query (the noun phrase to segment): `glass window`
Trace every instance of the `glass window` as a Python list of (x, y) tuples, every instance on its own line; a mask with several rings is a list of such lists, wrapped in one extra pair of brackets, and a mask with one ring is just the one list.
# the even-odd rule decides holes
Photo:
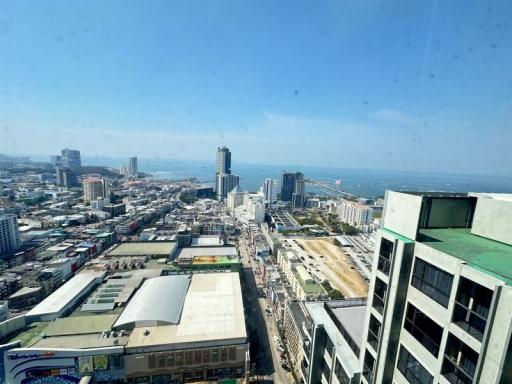
[(444, 307), (448, 307), (448, 304), (451, 292), (453, 279), (452, 275), (428, 263), (421, 259), (416, 258), (411, 284), (413, 286), (432, 299)]
[(326, 336), (325, 346), (325, 350), (326, 350), (329, 356), (332, 356), (334, 345), (329, 337), (330, 336)]
[(437, 357), (443, 332), (443, 328), (436, 323), (412, 304), (408, 304), (405, 321), (404, 322), (404, 328), (432, 354)]
[(433, 376), (418, 362), (414, 356), (410, 354), (408, 350), (402, 346), (400, 346), (397, 368), (411, 384), (432, 384), (433, 380)]

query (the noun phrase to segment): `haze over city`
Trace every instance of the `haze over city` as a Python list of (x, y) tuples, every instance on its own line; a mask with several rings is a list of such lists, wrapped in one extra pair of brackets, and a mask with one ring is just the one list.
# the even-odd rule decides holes
[(340, 167), (508, 175), (512, 166), (511, 85), (512, 49), (511, 12), (507, 1), (493, 2), (492, 6), (476, 0), (464, 8), (453, 2), (356, 1), (296, 2), (190, 2), (52, 1), (50, 5), (40, 2), (4, 1), (0, 18), (0, 90), (0, 153), (48, 156), (67, 146), (80, 149), (85, 156), (132, 156), (208, 160), (216, 145), (227, 145), (237, 152), (237, 161), (270, 164), (320, 165)]

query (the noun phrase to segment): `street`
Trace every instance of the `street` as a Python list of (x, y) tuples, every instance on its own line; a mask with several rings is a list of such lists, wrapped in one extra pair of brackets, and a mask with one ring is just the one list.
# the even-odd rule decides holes
[[(280, 360), (280, 353), (277, 349), (276, 338), (279, 338), (279, 332), (275, 323), (273, 316), (265, 316), (265, 310), (267, 307), (266, 299), (259, 296), (258, 292), (262, 289), (260, 278), (256, 276), (254, 269), (256, 265), (251, 259), (245, 241), (242, 236), (239, 239), (239, 247), (242, 258), (244, 274), (244, 286), (245, 290), (244, 295), (246, 302), (247, 322), (251, 346), (250, 350), (251, 354), (251, 363), (254, 369), (251, 375), (253, 379), (273, 379), (275, 383), (281, 383), (285, 384), (294, 382), (292, 375), (281, 367)], [(258, 306), (253, 304), (258, 302)]]

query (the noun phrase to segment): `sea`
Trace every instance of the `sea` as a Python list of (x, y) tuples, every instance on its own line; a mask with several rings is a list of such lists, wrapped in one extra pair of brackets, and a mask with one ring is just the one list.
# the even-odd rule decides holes
[[(373, 198), (383, 195), (386, 190), (463, 192), (483, 192), (512, 193), (512, 177), (496, 176), (438, 173), (413, 172), (399, 171), (359, 169), (348, 169), (331, 167), (276, 165), (263, 165), (240, 163), (234, 162), (232, 166), (232, 173), (240, 176), (240, 185), (243, 190), (258, 191), (266, 178), (280, 180), (283, 170), (292, 172), (299, 171), (303, 172), (306, 178), (328, 184), (335, 188), (335, 180), (341, 180), (340, 190), (360, 197)], [(205, 161), (149, 159), (139, 158), (138, 165), (139, 171), (151, 174), (155, 178), (174, 180), (190, 178), (196, 178), (201, 182), (213, 186), (215, 177), (215, 163)], [(119, 159), (98, 157), (82, 158), (83, 165), (100, 165), (118, 168), (122, 162), (128, 167), (128, 159)], [(323, 195), (336, 194), (323, 188), (308, 184), (305, 191)]]

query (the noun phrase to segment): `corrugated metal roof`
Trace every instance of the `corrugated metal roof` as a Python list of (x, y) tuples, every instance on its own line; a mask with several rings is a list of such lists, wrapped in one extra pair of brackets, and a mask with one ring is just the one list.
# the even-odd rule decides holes
[(106, 272), (84, 272), (76, 275), (26, 314), (29, 316), (39, 316), (53, 314), (60, 315), (73, 300), (87, 289), (92, 289), (94, 285), (92, 284), (95, 282), (99, 283), (105, 276)]
[(183, 305), (190, 282), (190, 276), (186, 275), (175, 275), (171, 276), (160, 276), (146, 280), (133, 297), (114, 325), (114, 329), (127, 329), (142, 326), (151, 326), (169, 324), (177, 324), (179, 321)]

